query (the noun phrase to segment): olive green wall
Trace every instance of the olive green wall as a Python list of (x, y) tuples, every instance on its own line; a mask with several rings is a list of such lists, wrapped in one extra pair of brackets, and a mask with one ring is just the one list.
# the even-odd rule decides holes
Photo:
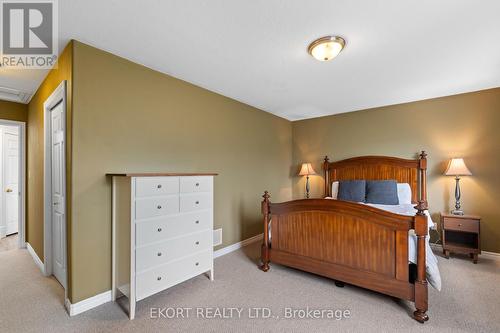
[[(66, 140), (67, 174), (67, 178), (70, 180), (71, 168), (71, 89), (72, 63), (72, 43), (69, 43), (59, 57), (57, 67), (51, 70), (40, 86), (28, 105), (27, 128), (27, 171), (28, 175), (27, 186), (27, 227), (26, 240), (33, 248), (41, 260), (44, 260), (43, 230), (44, 210), (44, 189), (43, 185), (44, 177), (44, 115), (43, 104), (46, 100), (59, 85), (63, 80), (67, 80), (67, 136)], [(67, 221), (68, 233), (70, 233), (70, 215), (68, 214), (71, 210), (70, 181), (67, 184)], [(68, 255), (68, 261), (72, 260)]]
[[(434, 221), (439, 221), (439, 211), (449, 211), (454, 205), (454, 178), (442, 176), (448, 160), (452, 157), (463, 157), (473, 176), (461, 178), (462, 206), (466, 213), (482, 215), (481, 234), (482, 250), (500, 252), (500, 210), (497, 202), (500, 197), (500, 178), (498, 173), (500, 165), (500, 88), (482, 91), (378, 108), (301, 121), (293, 122), (293, 162), (292, 171), (296, 172), (301, 162), (310, 161), (318, 173), (322, 172), (321, 163), (324, 156), (328, 155), (333, 161), (361, 155), (385, 155), (415, 158), (418, 151), (427, 150), (429, 163), (428, 196), (430, 211), (433, 215)], [(313, 197), (320, 197), (323, 193), (323, 176), (313, 176), (311, 185)], [(304, 192), (304, 180), (299, 177), (293, 177), (293, 198), (303, 197)]]
[[(334, 160), (368, 154), (391, 155), (412, 158), (421, 148), (429, 152), (429, 202), (434, 218), (439, 211), (451, 209), (453, 202), (453, 178), (441, 176), (449, 157), (462, 155), (475, 176), (462, 178), (463, 206), (466, 212), (483, 215), (482, 242), (484, 250), (500, 252), (500, 217), (494, 201), (500, 194), (500, 177), (496, 177), (496, 168), (500, 163), (500, 134), (497, 130), (500, 119), (500, 89), (496, 89), (295, 122), (291, 122), (81, 43), (75, 41), (68, 46), (61, 56), (58, 68), (51, 71), (28, 106), (28, 241), (43, 260), (43, 102), (63, 79), (68, 80), (67, 150), (68, 267), (69, 299), (74, 303), (110, 289), (111, 269), (111, 181), (104, 176), (109, 172), (218, 172), (215, 182), (215, 228), (223, 227), (223, 247), (261, 233), (260, 196), (263, 190), (269, 190), (275, 202), (303, 196), (304, 179), (295, 176), (300, 162), (311, 161), (320, 172), (322, 157), (327, 154)], [(313, 176), (312, 181), (312, 196), (321, 196), (323, 189), (321, 176)]]
[(142, 172), (163, 171), (186, 172), (219, 172), (215, 180), (215, 228), (223, 228), (223, 247), (260, 233), (262, 229), (260, 210), (261, 192), (270, 190), (276, 201), (291, 199), (291, 184), (287, 171), (291, 164), (291, 122), (169, 76), (154, 71), (121, 58), (75, 41), (74, 51), (73, 140), (73, 193), (72, 236), (70, 240), (72, 287), (70, 299), (73, 303), (110, 289), (111, 285), (111, 185), (105, 174), (109, 172)]
[(27, 120), (28, 106), (25, 104), (18, 103), (0, 100), (0, 119), (7, 120), (26, 122)]

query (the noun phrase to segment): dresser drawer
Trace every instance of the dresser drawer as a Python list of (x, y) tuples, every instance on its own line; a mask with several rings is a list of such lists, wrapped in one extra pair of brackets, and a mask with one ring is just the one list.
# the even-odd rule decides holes
[(149, 218), (174, 214), (179, 212), (179, 195), (174, 195), (172, 196), (162, 197), (142, 198), (136, 199), (135, 204), (135, 214), (136, 219), (142, 219)]
[(213, 205), (212, 193), (197, 193), (193, 194), (180, 194), (180, 212), (189, 212), (193, 211), (211, 209)]
[(159, 196), (179, 193), (179, 177), (144, 177), (136, 179), (136, 187), (135, 191), (136, 197), (140, 197)]
[(213, 246), (213, 230), (206, 230), (201, 232), (182, 237), (171, 239), (164, 242), (142, 247), (136, 249), (136, 271), (140, 272), (140, 271), (171, 262), (177, 258), (181, 258), (205, 250), (210, 250)]
[(137, 301), (177, 284), (198, 275), (211, 269), (213, 257), (211, 250), (207, 250), (179, 260), (160, 266), (139, 274), (136, 277), (136, 299)]
[(213, 177), (205, 176), (192, 176), (188, 177), (182, 177), (180, 180), (180, 192), (183, 193), (206, 192), (212, 192), (213, 186)]
[(477, 220), (469, 219), (451, 218), (448, 217), (444, 218), (444, 228), (450, 230), (477, 233), (479, 232), (479, 223)]
[(181, 236), (187, 234), (212, 229), (212, 221), (213, 217), (211, 211), (202, 211), (197, 212), (161, 217), (153, 220), (143, 221), (136, 224), (136, 246), (142, 246), (148, 244)]

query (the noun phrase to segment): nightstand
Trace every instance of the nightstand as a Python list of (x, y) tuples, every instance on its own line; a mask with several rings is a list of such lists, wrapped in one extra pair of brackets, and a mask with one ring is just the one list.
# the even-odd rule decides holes
[(468, 254), (473, 260), (474, 264), (476, 264), (478, 260), (478, 256), (481, 252), (480, 247), (480, 217), (471, 215), (456, 215), (441, 213), (441, 227), (442, 235), (443, 253), (448, 259), (451, 252)]

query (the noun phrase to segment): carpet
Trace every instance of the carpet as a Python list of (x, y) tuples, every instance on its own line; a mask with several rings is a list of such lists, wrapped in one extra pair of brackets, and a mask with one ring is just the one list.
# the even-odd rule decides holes
[[(256, 243), (215, 260), (215, 281), (211, 282), (206, 276), (202, 275), (139, 302), (135, 320), (129, 321), (125, 313), (117, 303), (108, 303), (74, 317), (68, 317), (63, 304), (64, 291), (55, 279), (42, 276), (26, 249), (0, 252), (0, 332), (330, 332), (334, 331), (359, 332), (500, 332), (500, 317), (498, 313), (500, 302), (500, 261), (482, 257), (476, 266), (466, 257), (438, 258), (443, 281), (443, 289), (440, 293), (429, 287), (429, 321), (423, 325), (410, 318), (414, 308), (412, 303), (399, 300), (347, 284), (344, 288), (337, 288), (332, 280), (278, 265), (271, 264), (271, 269), (266, 274), (256, 268), (260, 245)], [(318, 317), (314, 317), (313, 310), (317, 310)]]

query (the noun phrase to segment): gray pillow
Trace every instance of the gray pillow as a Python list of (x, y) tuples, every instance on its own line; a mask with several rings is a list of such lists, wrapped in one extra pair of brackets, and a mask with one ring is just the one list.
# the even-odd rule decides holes
[(365, 202), (366, 186), (366, 180), (343, 180), (339, 181), (339, 186), (337, 199), (340, 200), (356, 202)]
[(398, 205), (399, 203), (398, 195), (397, 190), (397, 182), (394, 180), (381, 180), (377, 181), (366, 181), (366, 203), (378, 204), (391, 205)]

